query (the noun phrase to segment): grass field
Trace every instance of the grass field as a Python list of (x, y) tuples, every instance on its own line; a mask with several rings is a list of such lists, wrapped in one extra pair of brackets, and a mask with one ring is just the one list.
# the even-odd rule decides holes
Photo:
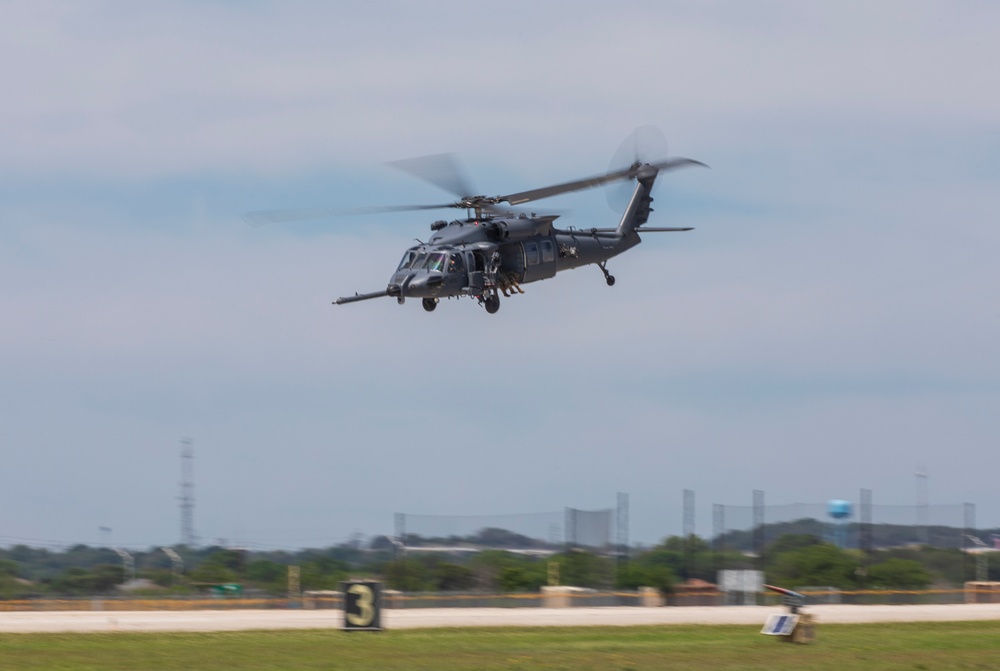
[(450, 629), (344, 633), (337, 630), (227, 632), (217, 633), (0, 634), (0, 670), (181, 670), (224, 669), (259, 670), (341, 669), (355, 671), (428, 670), (554, 669), (616, 671), (653, 669), (744, 670), (790, 671), (863, 669), (871, 671), (966, 669), (1000, 669), (1000, 622), (927, 623), (819, 626), (815, 645), (792, 645), (758, 634), (759, 627), (731, 626), (695, 626)]

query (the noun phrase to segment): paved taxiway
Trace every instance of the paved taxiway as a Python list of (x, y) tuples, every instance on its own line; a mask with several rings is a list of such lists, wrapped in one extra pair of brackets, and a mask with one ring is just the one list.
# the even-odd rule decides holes
[[(383, 611), (383, 624), (388, 629), (438, 628), (443, 627), (644, 625), (715, 624), (762, 625), (768, 614), (785, 611), (781, 607), (737, 606), (733, 607), (672, 607), (652, 608), (630, 607), (576, 608), (501, 608), (391, 609)], [(259, 629), (305, 629), (340, 628), (342, 614), (335, 610), (207, 610), (203, 611), (90, 611), (0, 612), (0, 632), (81, 632), (228, 631)], [(955, 604), (951, 605), (816, 605), (806, 609), (821, 623), (1000, 620), (1000, 604)]]

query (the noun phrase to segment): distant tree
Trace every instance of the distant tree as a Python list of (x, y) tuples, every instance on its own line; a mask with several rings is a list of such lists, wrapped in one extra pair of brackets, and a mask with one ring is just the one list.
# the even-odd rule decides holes
[[(656, 566), (668, 569), (674, 582), (682, 578), (686, 579), (695, 578), (714, 582), (716, 557), (709, 544), (699, 537), (692, 535), (686, 538), (681, 536), (672, 536), (665, 539), (662, 543), (635, 555), (629, 563), (643, 570)], [(734, 567), (747, 560), (739, 553), (728, 553), (727, 558), (728, 565)], [(665, 580), (666, 574), (661, 573), (661, 582)]]
[(474, 589), (476, 581), (475, 573), (471, 568), (454, 563), (442, 561), (433, 566), (431, 578), (436, 589), (442, 591), (462, 591)]
[(49, 582), (50, 590), (58, 594), (79, 596), (111, 593), (124, 579), (124, 571), (121, 565), (100, 564), (95, 566), (90, 570), (78, 567), (70, 567)]
[(347, 563), (328, 556), (321, 556), (302, 563), (301, 568), (301, 585), (303, 589), (318, 590), (329, 590), (338, 588), (340, 582), (347, 578), (348, 571), (350, 567)]
[(519, 549), (532, 548), (544, 545), (542, 541), (503, 529), (499, 528), (488, 527), (481, 530), (476, 534), (468, 538), (467, 541), (473, 544), (493, 548), (515, 548)]
[(858, 562), (853, 556), (833, 545), (822, 543), (787, 552), (777, 557), (767, 572), (768, 580), (774, 584), (787, 587), (804, 586), (831, 586), (843, 589), (854, 587), (857, 575)]
[(263, 588), (278, 589), (287, 582), (288, 566), (283, 564), (268, 560), (256, 560), (248, 563), (246, 573), (247, 581)]
[(518, 558), (511, 553), (499, 550), (486, 550), (475, 555), (470, 562), (470, 567), (473, 572), (475, 580), (475, 586), (479, 589), (485, 591), (497, 591), (504, 589), (501, 584), (501, 577), (506, 570), (519, 564)]
[(214, 585), (221, 584), (236, 583), (240, 582), (240, 576), (234, 566), (239, 566), (238, 562), (234, 561), (234, 556), (228, 551), (223, 550), (215, 552), (188, 574), (189, 579), (192, 583), (209, 584)]
[(890, 559), (900, 559), (914, 561), (920, 564), (932, 577), (932, 582), (936, 580), (942, 583), (954, 586), (961, 586), (965, 581), (974, 578), (974, 565), (967, 553), (955, 548), (909, 547), (900, 547), (881, 550), (876, 551), (873, 555), (873, 563), (877, 564)]
[(387, 584), (392, 589), (411, 592), (429, 591), (432, 586), (426, 565), (417, 559), (409, 557), (402, 557), (386, 564), (383, 569), (383, 574)]
[(373, 550), (384, 551), (393, 551), (395, 547), (392, 539), (384, 535), (379, 535), (373, 537), (369, 544), (369, 548)]
[(874, 588), (915, 590), (924, 589), (932, 583), (932, 577), (918, 561), (905, 559), (892, 558), (870, 567), (868, 575), (869, 585)]
[(558, 560), (525, 557), (521, 557), (517, 562), (507, 566), (502, 569), (498, 578), (499, 582), (499, 589), (504, 592), (527, 592), (538, 591), (543, 586), (547, 584), (549, 579), (549, 562)]
[(688, 536), (671, 536), (665, 539), (658, 547), (666, 551), (680, 553), (690, 553), (707, 552), (711, 550), (710, 545), (703, 539), (693, 534)]
[(567, 552), (554, 555), (552, 560), (559, 563), (560, 582), (565, 585), (593, 588), (607, 588), (613, 585), (614, 565), (612, 560), (606, 557), (602, 557), (586, 551), (578, 550), (572, 550)]
[(616, 587), (628, 589), (636, 589), (640, 587), (653, 587), (664, 593), (669, 593), (674, 591), (677, 582), (677, 578), (673, 571), (666, 565), (658, 564), (643, 563), (632, 561), (619, 568), (616, 577)]
[(824, 543), (819, 536), (811, 534), (797, 533), (782, 534), (772, 543), (766, 548), (766, 557), (773, 563), (774, 558), (788, 552)]
[(18, 577), (19, 566), (17, 562), (7, 559), (2, 559), (0, 562), (0, 598), (13, 598), (30, 595), (34, 590), (34, 586), (26, 583)]

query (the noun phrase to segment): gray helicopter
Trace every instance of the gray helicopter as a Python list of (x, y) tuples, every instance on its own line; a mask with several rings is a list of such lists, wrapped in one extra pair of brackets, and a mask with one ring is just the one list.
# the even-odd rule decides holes
[[(595, 263), (603, 273), (609, 287), (616, 283), (606, 267), (607, 261), (641, 243), (640, 233), (688, 231), (692, 228), (657, 228), (645, 226), (652, 210), (651, 191), (660, 171), (706, 165), (696, 160), (680, 158), (648, 162), (637, 160), (628, 167), (596, 176), (502, 196), (471, 196), (449, 154), (398, 161), (391, 164), (452, 192), (460, 199), (452, 203), (367, 209), (354, 212), (378, 212), (454, 208), (466, 210), (466, 218), (449, 222), (440, 219), (431, 224), (432, 235), (427, 242), (408, 248), (384, 290), (338, 298), (334, 303), (338, 305), (384, 297), (393, 297), (402, 305), (407, 298), (419, 298), (425, 311), (434, 311), (442, 298), (472, 297), (492, 315), (500, 309), (500, 297), (524, 293), (522, 285), (553, 277), (559, 272)], [(553, 225), (558, 216), (508, 212), (497, 206), (503, 203), (515, 206), (549, 197), (623, 181), (635, 181), (627, 206), (615, 228), (559, 229)], [(252, 223), (269, 223), (346, 213), (338, 210), (264, 211), (247, 215)]]

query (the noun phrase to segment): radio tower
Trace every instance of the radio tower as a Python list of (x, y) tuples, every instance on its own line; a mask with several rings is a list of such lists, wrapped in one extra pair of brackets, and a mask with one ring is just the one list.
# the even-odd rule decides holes
[(180, 440), (182, 445), (181, 458), (181, 494), (179, 498), (181, 511), (181, 544), (193, 548), (196, 544), (196, 538), (193, 525), (194, 507), (194, 501), (193, 462), (194, 458), (192, 445), (193, 441), (189, 438), (184, 438)]

